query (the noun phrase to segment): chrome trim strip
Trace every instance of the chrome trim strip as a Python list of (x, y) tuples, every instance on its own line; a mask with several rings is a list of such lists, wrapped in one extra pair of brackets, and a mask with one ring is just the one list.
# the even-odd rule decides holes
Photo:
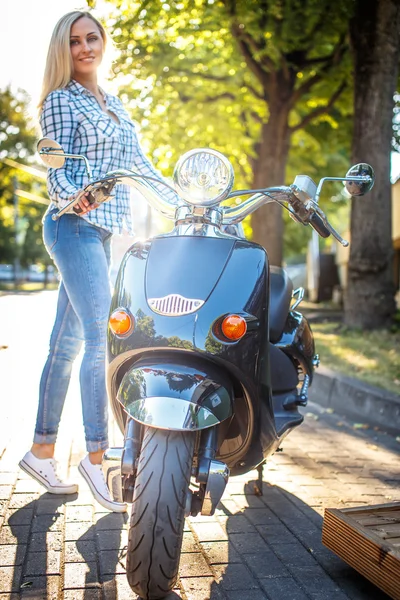
[(102, 463), (102, 468), (105, 480), (112, 497), (115, 502), (123, 502), (122, 493), (121, 461), (122, 458), (123, 448), (119, 447), (111, 447), (106, 450), (103, 456)]
[(229, 478), (230, 471), (225, 463), (215, 460), (210, 460), (210, 464), (206, 487), (204, 498), (201, 510), (201, 515), (211, 516), (213, 515), (217, 506), (220, 501), (225, 490), (225, 488)]
[(291, 310), (292, 310), (296, 309), (299, 304), (303, 301), (305, 293), (305, 291), (303, 287), (300, 287), (293, 291), (292, 297), (293, 296), (294, 298), (297, 294), (298, 297), (294, 304), (291, 306)]
[(148, 298), (148, 304), (152, 311), (161, 315), (174, 316), (179, 316), (196, 312), (204, 303), (204, 301), (199, 299), (189, 299), (177, 294), (172, 294), (159, 298)]

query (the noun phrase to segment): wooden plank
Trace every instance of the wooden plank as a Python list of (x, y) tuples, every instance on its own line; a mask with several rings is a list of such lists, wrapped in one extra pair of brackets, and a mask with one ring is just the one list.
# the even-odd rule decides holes
[(395, 600), (400, 600), (400, 502), (366, 507), (354, 507), (346, 509), (325, 509), (324, 520), (322, 534), (322, 540), (325, 545)]

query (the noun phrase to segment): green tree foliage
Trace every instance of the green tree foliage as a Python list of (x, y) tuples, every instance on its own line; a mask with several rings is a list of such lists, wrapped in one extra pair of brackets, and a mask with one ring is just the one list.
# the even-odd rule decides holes
[[(288, 175), (299, 171), (318, 174), (328, 166), (342, 165), (344, 153), (349, 149), (350, 128), (346, 126), (346, 143), (339, 148), (338, 123), (347, 119), (351, 108), (347, 30), (352, 4), (344, 0), (333, 3), (327, 0), (184, 0), (128, 2), (124, 0), (112, 0), (117, 9), (109, 24), (121, 55), (113, 68), (120, 82), (121, 97), (141, 126), (143, 135), (149, 144), (148, 149), (158, 166), (168, 172), (181, 154), (194, 147), (209, 146), (221, 151), (233, 162), (236, 175), (236, 187), (261, 187), (285, 183), (286, 166), (289, 155)], [(270, 205), (258, 211), (252, 222), (255, 239), (267, 247), (274, 263), (281, 262), (281, 208)]]
[[(45, 184), (36, 178), (32, 174), (17, 167), (16, 164), (27, 165), (32, 162), (38, 135), (27, 114), (28, 96), (24, 91), (20, 90), (13, 92), (9, 86), (0, 91), (0, 263), (11, 263), (17, 256), (23, 266), (38, 262), (49, 265), (49, 259), (42, 242), (41, 233), (41, 219), (45, 210), (45, 206), (19, 197), (16, 203), (15, 190), (32, 192), (39, 196), (46, 197)], [(25, 235), (19, 239), (24, 242), (16, 245), (16, 236), (15, 223), (16, 211), (18, 211), (18, 221), (25, 231)]]

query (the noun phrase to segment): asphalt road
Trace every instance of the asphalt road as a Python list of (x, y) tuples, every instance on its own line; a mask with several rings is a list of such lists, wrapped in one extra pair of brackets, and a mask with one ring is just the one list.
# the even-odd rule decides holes
[[(264, 472), (264, 496), (256, 496), (251, 481), (257, 477), (255, 472), (232, 480), (215, 516), (187, 519), (181, 562), (179, 586), (169, 598), (188, 600), (222, 599), (230, 600), (384, 600), (388, 597), (326, 549), (320, 541), (324, 507), (364, 506), (400, 500), (400, 443), (389, 434), (311, 405), (304, 409), (305, 423), (283, 442), (283, 451), (271, 458)], [(77, 474), (77, 464), (85, 452), (80, 412), (76, 365), (65, 408), (57, 448), (62, 473), (80, 480), (80, 494), (68, 499), (54, 498), (18, 469), (17, 463), (30, 446), (36, 413), (37, 391), (41, 369), (46, 358), (48, 339), (55, 310), (56, 292), (45, 292), (36, 294), (0, 296), (0, 391), (2, 414), (0, 423), (0, 600), (21, 598), (77, 600), (127, 600), (136, 598), (127, 585), (124, 568), (127, 536), (125, 517), (108, 513), (93, 500), (87, 487)], [(112, 426), (113, 443), (118, 444), (121, 434)]]

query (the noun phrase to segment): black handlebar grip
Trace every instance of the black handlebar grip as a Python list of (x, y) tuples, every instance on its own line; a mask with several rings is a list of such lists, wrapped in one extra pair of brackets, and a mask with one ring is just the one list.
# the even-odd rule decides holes
[[(88, 192), (86, 196), (86, 198), (89, 202), (90, 206), (91, 205), (96, 202), (96, 198), (94, 196), (91, 192)], [(83, 212), (81, 208), (78, 206), (74, 206), (73, 208), (73, 212), (76, 212), (74, 213), (79, 214)]]
[(309, 223), (314, 230), (322, 237), (324, 238), (328, 238), (331, 234), (331, 233), (325, 225), (323, 221), (320, 216), (315, 213), (310, 217)]
[(96, 202), (96, 199), (94, 195), (90, 192), (88, 192), (86, 197), (90, 204), (92, 204)]

